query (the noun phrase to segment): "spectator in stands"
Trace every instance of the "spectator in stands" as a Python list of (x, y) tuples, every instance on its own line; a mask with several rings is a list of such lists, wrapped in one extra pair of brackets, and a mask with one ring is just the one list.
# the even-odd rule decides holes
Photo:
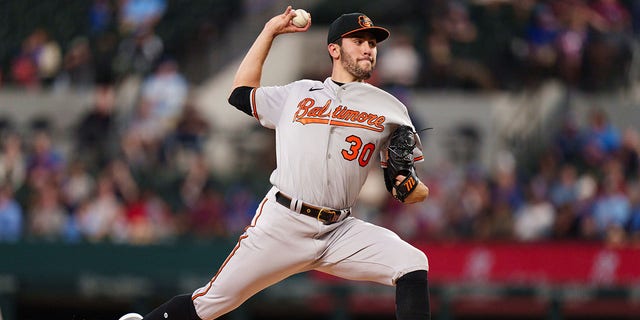
[(58, 89), (64, 89), (87, 90), (93, 87), (96, 77), (92, 51), (88, 39), (83, 37), (78, 37), (71, 42), (67, 51), (64, 56), (61, 70), (59, 75), (57, 76), (55, 84)]
[(22, 208), (18, 202), (13, 197), (13, 187), (9, 184), (0, 184), (0, 242), (14, 242), (21, 239), (23, 232), (23, 215)]
[(137, 31), (154, 29), (157, 24), (165, 13), (167, 6), (167, 0), (122, 0), (118, 2), (118, 19), (120, 30), (123, 34), (126, 34)]
[(228, 210), (223, 195), (213, 184), (209, 182), (202, 189), (198, 196), (185, 208), (184, 217), (184, 224), (187, 230), (182, 233), (195, 236), (197, 238), (209, 239), (213, 237), (223, 237), (228, 236), (232, 233), (235, 233), (239, 230), (231, 230), (227, 229), (226, 213)]
[(512, 213), (518, 210), (525, 200), (521, 186), (517, 176), (516, 167), (516, 161), (513, 155), (509, 152), (504, 151), (499, 153), (496, 160), (495, 169), (489, 180), (491, 184), (491, 203), (499, 207), (508, 208)]
[(120, 144), (121, 150), (125, 161), (135, 170), (140, 170), (151, 169), (158, 163), (161, 143), (165, 137), (166, 129), (163, 123), (158, 122), (152, 113), (152, 105), (148, 100), (141, 99), (135, 110), (135, 113), (123, 129)]
[(14, 83), (21, 87), (29, 89), (36, 89), (40, 87), (37, 59), (37, 52), (43, 44), (41, 38), (33, 34), (23, 40), (20, 52), (13, 59), (11, 63), (11, 73)]
[(90, 242), (113, 241), (119, 242), (126, 241), (128, 231), (124, 212), (124, 208), (121, 202), (116, 195), (113, 178), (107, 174), (101, 174), (97, 179), (97, 187), (94, 195), (87, 203), (83, 203), (78, 209), (75, 214), (76, 223), (83, 238)]
[(115, 9), (111, 0), (93, 0), (88, 13), (90, 32), (91, 36), (99, 36), (103, 34), (109, 30), (115, 27)]
[(52, 84), (60, 69), (62, 64), (62, 51), (57, 41), (51, 39), (49, 32), (43, 29), (37, 29), (29, 36), (33, 41), (33, 50), (31, 53), (37, 67), (39, 83), (47, 87)]
[(89, 111), (82, 116), (76, 125), (75, 132), (75, 153), (77, 158), (85, 163), (89, 169), (95, 172), (99, 168), (103, 168), (114, 155), (117, 149), (116, 143), (118, 127), (116, 121), (116, 93), (113, 84), (100, 84), (94, 88), (93, 97), (93, 101)]
[(31, 141), (31, 148), (28, 154), (27, 163), (27, 174), (29, 178), (29, 183), (37, 187), (51, 181), (59, 184), (65, 164), (64, 159), (61, 152), (54, 147), (48, 121), (40, 122), (40, 120), (35, 120)]
[(547, 78), (553, 74), (557, 61), (556, 41), (560, 33), (560, 25), (554, 13), (548, 5), (544, 3), (538, 3), (534, 10), (532, 19), (526, 30), (525, 38), (527, 45), (527, 52), (525, 56), (526, 62), (528, 66), (528, 74), (524, 75), (527, 78), (529, 85), (534, 85)]
[(62, 203), (60, 197), (59, 189), (54, 183), (50, 182), (34, 191), (36, 192), (33, 203), (27, 210), (27, 230), (29, 237), (40, 240), (57, 241), (62, 240), (65, 236), (68, 223), (69, 214)]
[(552, 144), (559, 161), (565, 163), (571, 163), (575, 165), (579, 168), (582, 168), (583, 162), (581, 151), (582, 144), (581, 129), (578, 124), (576, 115), (572, 113), (567, 113), (562, 116), (562, 121), (558, 130), (552, 139)]
[(140, 93), (141, 97), (145, 104), (149, 104), (150, 114), (154, 121), (163, 126), (161, 135), (165, 136), (171, 131), (175, 129), (176, 123), (182, 113), (188, 97), (189, 91), (189, 85), (184, 76), (180, 73), (177, 62), (171, 59), (165, 59), (155, 68), (154, 72), (145, 79), (142, 85)]
[(603, 109), (596, 107), (589, 112), (588, 122), (587, 127), (582, 130), (582, 143), (581, 152), (584, 160), (591, 169), (596, 169), (603, 164), (606, 159), (614, 154), (620, 148), (621, 142), (620, 131), (615, 125), (610, 122), (606, 113)]
[(455, 234), (464, 238), (473, 238), (475, 234), (478, 219), (482, 217), (490, 214), (491, 206), (491, 189), (487, 179), (484, 179), (482, 173), (473, 170), (469, 170), (457, 190), (454, 190), (453, 194), (449, 195), (448, 204), (445, 210), (447, 212), (449, 228), (455, 231)]
[(559, 19), (562, 21), (562, 27), (558, 35), (557, 43), (558, 61), (558, 72), (560, 77), (570, 86), (576, 88), (581, 84), (584, 55), (585, 50), (588, 41), (590, 29), (592, 25), (592, 9), (583, 1), (558, 1), (556, 7)]
[(0, 152), (0, 185), (10, 185), (14, 191), (20, 188), (26, 180), (26, 156), (23, 149), (22, 138), (16, 131), (10, 131), (0, 136), (2, 139), (2, 148)]
[(550, 236), (555, 219), (556, 213), (555, 209), (551, 202), (546, 198), (547, 190), (546, 182), (539, 178), (531, 180), (527, 188), (527, 195), (526, 200), (522, 207), (515, 212), (514, 223), (514, 234), (518, 240), (527, 241), (542, 240)]
[(471, 15), (478, 29), (478, 41), (479, 45), (477, 51), (478, 59), (487, 67), (495, 81), (496, 85), (503, 89), (514, 89), (521, 85), (518, 78), (520, 69), (515, 65), (512, 49), (516, 47), (514, 39), (523, 34), (523, 29), (533, 4), (534, 0), (507, 1), (501, 0), (488, 0), (483, 1), (469, 1)]
[(128, 229), (127, 242), (134, 244), (148, 244), (161, 242), (170, 238), (175, 234), (175, 228), (173, 218), (170, 212), (167, 203), (155, 192), (151, 189), (145, 189), (138, 193), (139, 197), (125, 203), (125, 213), (127, 220), (127, 229)]
[(577, 192), (578, 173), (576, 167), (570, 163), (565, 163), (561, 166), (560, 170), (555, 179), (552, 183), (549, 192), (549, 199), (555, 207), (562, 207), (576, 202), (578, 197)]
[(591, 174), (586, 173), (580, 176), (577, 183), (578, 191), (578, 196), (577, 200), (573, 205), (575, 216), (578, 226), (578, 233), (580, 238), (586, 240), (600, 240), (597, 228), (592, 214), (595, 202), (598, 195), (597, 190), (598, 186), (595, 177)]
[(614, 241), (624, 229), (629, 220), (631, 212), (631, 205), (628, 197), (625, 192), (626, 183), (625, 183), (622, 164), (616, 159), (610, 159), (604, 164), (603, 173), (603, 178), (600, 184), (600, 191), (594, 204), (593, 213), (593, 218), (596, 225), (599, 236), (607, 242)]
[(87, 170), (85, 163), (76, 159), (66, 167), (65, 173), (60, 186), (61, 196), (67, 209), (73, 212), (83, 203), (89, 200), (90, 196), (93, 194), (95, 186), (95, 179)]
[(176, 187), (179, 191), (179, 200), (180, 206), (190, 208), (196, 205), (206, 188), (213, 188), (214, 186), (209, 173), (211, 169), (207, 162), (207, 157), (203, 154), (199, 153), (188, 159), (188, 165), (184, 167), (186, 169), (182, 175)]
[(630, 39), (632, 34), (631, 15), (628, 9), (618, 0), (594, 0), (591, 5), (594, 13), (592, 20), (601, 21), (601, 27), (594, 30), (591, 36), (587, 54), (589, 65), (587, 79), (588, 89), (594, 89), (613, 88), (613, 85), (617, 85), (625, 83), (631, 56), (630, 45)]
[(427, 38), (427, 45), (428, 78), (433, 77), (435, 78), (426, 80), (437, 86), (449, 86), (476, 89), (494, 89), (493, 79), (488, 69), (480, 62), (476, 53), (478, 42), (478, 29), (469, 14), (467, 4), (460, 1), (447, 1), (445, 6), (439, 9), (443, 11), (441, 15), (434, 14), (432, 18), (431, 31)]
[(118, 44), (115, 57), (114, 56), (113, 66), (116, 77), (121, 80), (131, 77), (138, 78), (143, 78), (151, 73), (161, 57), (164, 51), (164, 42), (153, 30), (140, 30), (126, 37)]
[[(141, 188), (132, 171), (128, 163), (117, 157), (108, 164), (103, 172), (111, 178), (112, 186), (117, 198), (121, 201), (126, 202), (132, 202), (139, 198), (140, 190)], [(160, 173), (155, 172), (153, 177), (157, 179)], [(151, 181), (146, 183), (152, 183)]]
[(176, 124), (187, 102), (189, 87), (183, 76), (178, 71), (175, 61), (166, 60), (157, 68), (156, 72), (145, 80), (142, 86), (138, 103), (135, 109), (135, 113), (129, 120), (123, 131), (122, 149), (128, 162), (137, 167), (144, 167), (150, 164), (158, 164), (162, 159), (162, 147), (166, 138), (171, 136), (175, 131)]
[(175, 165), (178, 170), (183, 170), (190, 165), (184, 162), (190, 160), (188, 159), (204, 152), (204, 148), (211, 129), (209, 121), (200, 113), (197, 107), (190, 103), (187, 103), (180, 116), (177, 120), (176, 128), (168, 134), (163, 144), (163, 157), (166, 163), (171, 165)]
[(203, 148), (205, 147), (206, 140), (212, 129), (208, 120), (199, 110), (194, 104), (187, 103), (183, 111), (181, 117), (178, 119), (175, 132), (176, 138), (181, 145), (196, 152), (204, 152)]
[(460, 1), (449, 1), (447, 13), (443, 18), (443, 25), (448, 38), (452, 60), (449, 69), (453, 78), (454, 82), (459, 87), (470, 89), (479, 89), (488, 90), (495, 89), (494, 80), (491, 73), (483, 63), (479, 57), (478, 50), (480, 46), (478, 33), (479, 31), (475, 22), (471, 17), (467, 3)]

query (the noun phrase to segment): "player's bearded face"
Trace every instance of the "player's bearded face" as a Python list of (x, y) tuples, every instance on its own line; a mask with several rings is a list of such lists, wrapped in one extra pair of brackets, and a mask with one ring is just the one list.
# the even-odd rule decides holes
[(369, 57), (358, 59), (346, 52), (343, 47), (340, 47), (340, 60), (342, 65), (345, 70), (351, 74), (358, 80), (365, 80), (370, 78), (372, 74), (375, 64), (375, 57)]

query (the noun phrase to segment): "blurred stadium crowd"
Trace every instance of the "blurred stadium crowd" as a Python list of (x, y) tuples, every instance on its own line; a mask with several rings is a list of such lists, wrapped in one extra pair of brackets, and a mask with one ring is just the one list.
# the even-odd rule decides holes
[[(180, 239), (236, 236), (247, 225), (267, 186), (273, 153), (258, 156), (236, 180), (226, 179), (209, 167), (204, 146), (214, 130), (191, 102), (190, 92), (196, 84), (185, 65), (192, 50), (207, 49), (224, 34), (225, 19), (237, 19), (262, 6), (268, 7), (269, 1), (248, 1), (243, 8), (234, 1), (219, 1), (199, 10), (201, 19), (183, 17), (177, 11), (201, 2), (184, 0), (81, 0), (75, 8), (78, 22), (63, 20), (62, 25), (70, 25), (66, 37), (46, 28), (32, 28), (13, 50), (2, 50), (0, 85), (28, 92), (35, 90), (89, 90), (94, 103), (75, 125), (71, 153), (60, 152), (48, 119), (35, 119), (29, 128), (17, 128), (6, 118), (0, 127), (0, 241), (42, 240), (75, 242), (80, 241), (146, 244)], [(358, 210), (364, 218), (393, 229), (409, 240), (506, 240), (529, 241), (566, 239), (640, 245), (640, 137), (637, 128), (619, 128), (610, 122), (605, 109), (593, 109), (587, 125), (579, 125), (569, 114), (547, 150), (528, 169), (516, 165), (513, 155), (504, 154), (490, 171), (474, 165), (462, 168), (446, 165), (420, 173), (432, 194), (424, 205), (401, 206), (389, 197), (381, 203), (360, 202)], [(640, 6), (637, 1), (605, 0), (500, 0), (468, 1), (441, 0), (433, 1), (406, 1), (413, 14), (380, 52), (380, 65), (374, 82), (399, 94), (415, 88), (446, 88), (485, 91), (494, 90), (525, 90), (548, 79), (561, 79), (566, 86), (580, 90), (614, 90), (628, 83), (640, 19)], [(140, 79), (132, 112), (115, 102), (119, 84), (133, 76)], [(331, 20), (335, 14), (325, 11), (334, 1), (324, 1), (314, 13), (314, 23)], [(21, 1), (0, 2), (4, 12), (21, 6)], [(201, 14), (214, 7), (228, 8), (214, 17)], [(377, 25), (394, 18), (390, 16), (376, 20)], [(43, 6), (55, 6), (54, 2), (36, 2)], [(375, 6), (364, 10), (375, 16)], [(402, 32), (410, 28), (419, 32)]]

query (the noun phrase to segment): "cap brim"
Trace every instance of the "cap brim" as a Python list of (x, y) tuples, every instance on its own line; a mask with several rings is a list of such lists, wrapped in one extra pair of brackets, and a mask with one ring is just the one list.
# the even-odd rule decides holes
[(381, 27), (373, 26), (371, 27), (365, 27), (353, 30), (350, 31), (341, 35), (341, 38), (343, 38), (358, 32), (366, 31), (372, 33), (376, 39), (377, 42), (381, 42), (388, 38), (390, 34), (390, 32), (386, 29)]

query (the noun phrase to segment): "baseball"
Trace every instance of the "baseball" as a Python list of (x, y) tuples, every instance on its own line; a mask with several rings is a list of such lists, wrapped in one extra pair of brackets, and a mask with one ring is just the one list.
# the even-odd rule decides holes
[(296, 15), (292, 20), (293, 24), (298, 27), (302, 27), (306, 26), (309, 21), (310, 17), (310, 14), (303, 9), (296, 9), (295, 11)]

